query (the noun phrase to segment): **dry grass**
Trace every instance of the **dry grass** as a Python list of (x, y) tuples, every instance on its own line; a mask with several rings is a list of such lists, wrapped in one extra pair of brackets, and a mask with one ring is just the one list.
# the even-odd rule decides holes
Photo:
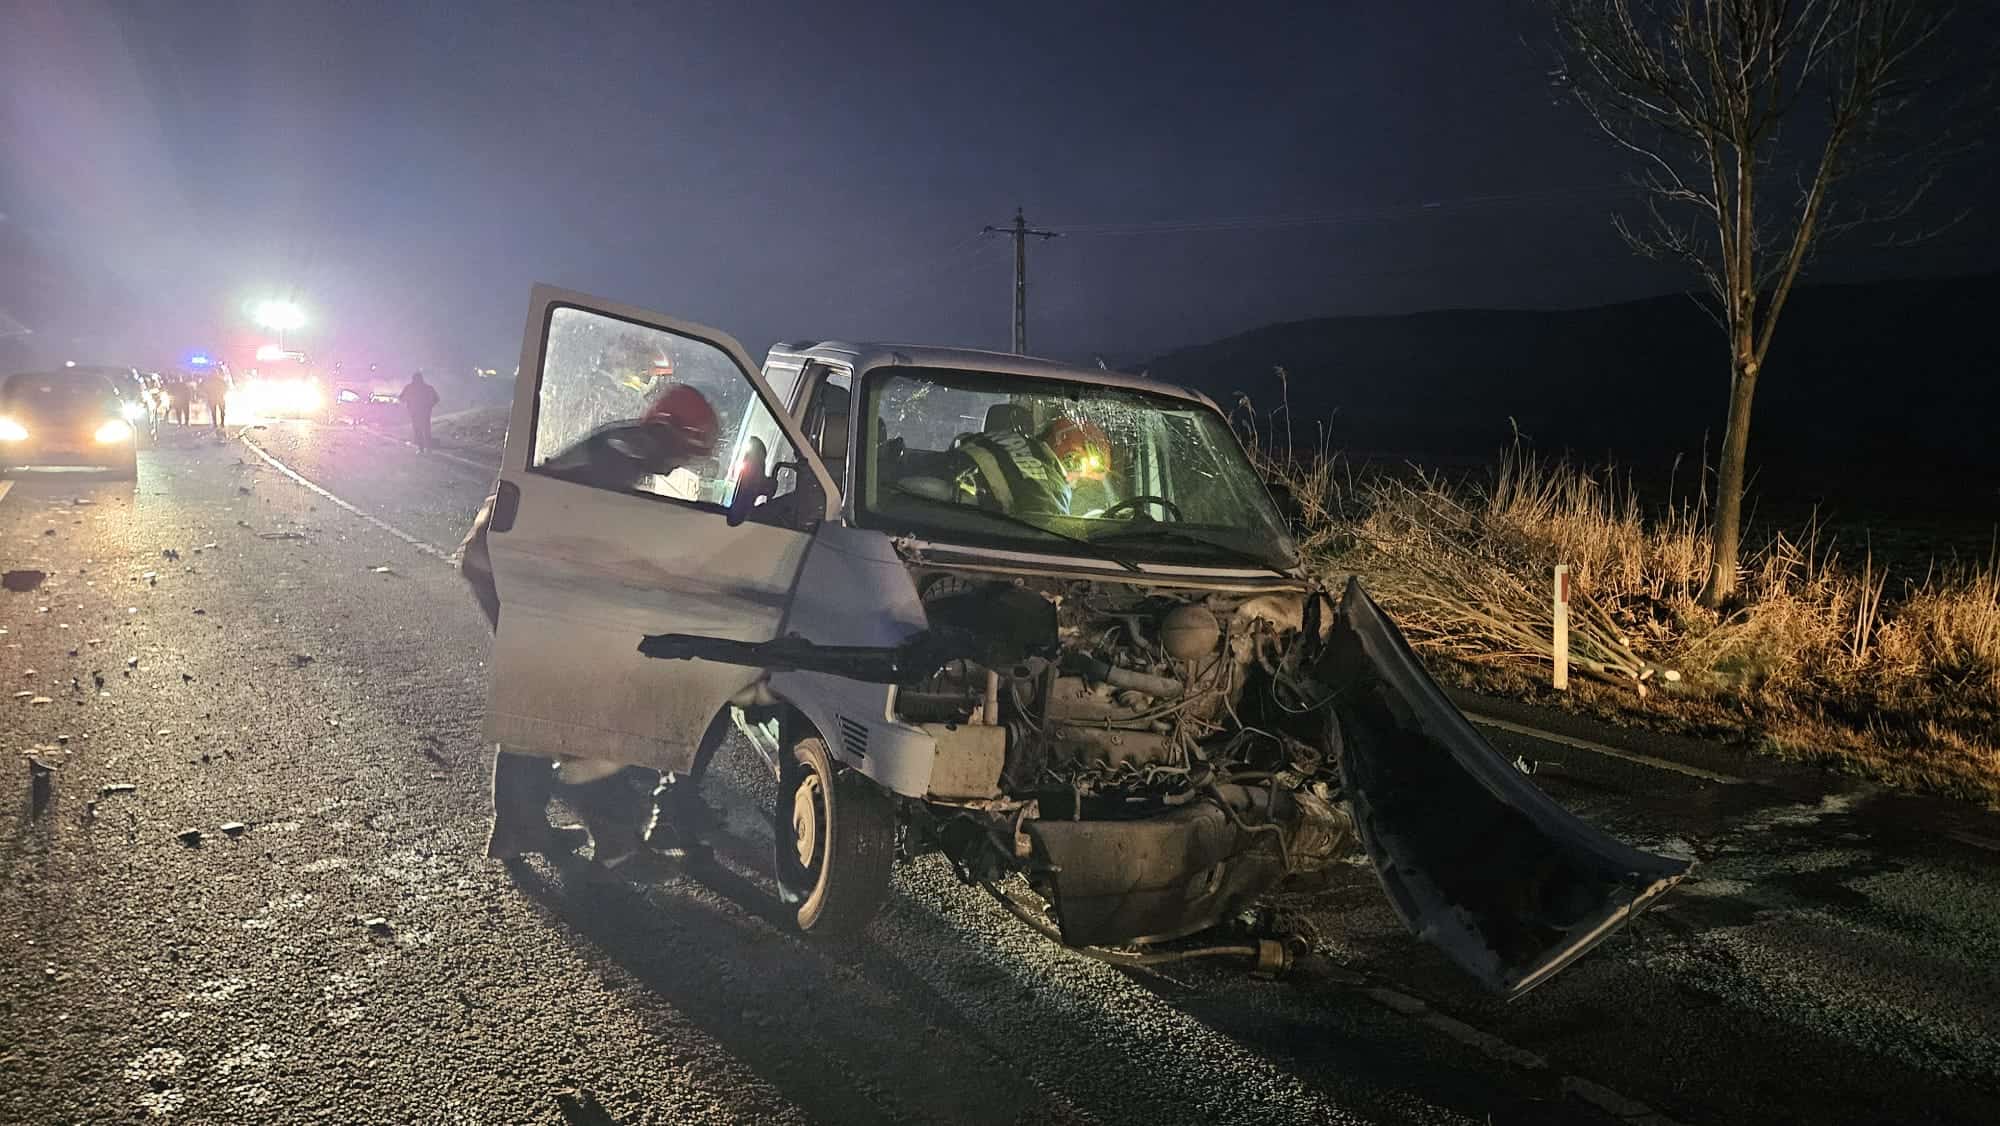
[(1850, 561), (1822, 545), (1816, 527), (1775, 536), (1746, 555), (1740, 600), (1720, 614), (1697, 602), (1712, 556), (1702, 498), (1649, 510), (1619, 474), (1541, 460), (1516, 447), (1484, 478), (1457, 482), (1421, 472), (1352, 474), (1326, 449), (1288, 458), (1265, 456), (1263, 467), (1299, 498), (1306, 556), (1326, 573), (1360, 573), (1422, 652), (1485, 687), (1546, 683), (1550, 654), (1552, 567), (1567, 562), (1572, 578), (1572, 660), (1601, 687), (1582, 695), (1622, 697), (1635, 709), (1709, 730), (1729, 726), (1774, 752), (1900, 784), (1986, 798), (2000, 797), (2000, 557), (1981, 566), (1935, 568), (1916, 578), (1889, 573), (1867, 554)]

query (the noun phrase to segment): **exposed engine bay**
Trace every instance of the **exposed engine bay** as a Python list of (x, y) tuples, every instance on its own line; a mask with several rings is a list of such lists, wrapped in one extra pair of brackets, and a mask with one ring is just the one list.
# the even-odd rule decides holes
[(1076, 948), (1170, 941), (1214, 926), (1292, 877), (1310, 876), (1363, 851), (1405, 925), (1491, 989), (1513, 998), (1540, 984), (1615, 931), (1688, 874), (1691, 863), (1634, 850), (1575, 817), (1541, 792), (1477, 733), (1430, 679), (1393, 624), (1353, 580), (1337, 602), (1316, 587), (1222, 590), (1050, 577), (1011, 577), (917, 567), (915, 576), (930, 628), (895, 649), (824, 648), (795, 638), (753, 644), (661, 634), (641, 644), (647, 654), (821, 671), (893, 685), (893, 717), (935, 740), (928, 794), (905, 807), (909, 824), (947, 853), (963, 879), (994, 889), (994, 880), (1019, 872), (1049, 904), (1054, 936)]
[[(1019, 629), (1038, 618), (1035, 601), (1052, 607), (1053, 644), (1001, 668), (962, 659), (896, 694), (896, 714), (913, 723), (999, 726), (1005, 749), (997, 792), (1033, 815), (1008, 819), (973, 813), (949, 817), (941, 834), (964, 872), (987, 875), (1006, 859), (1025, 863), (1032, 879), (1055, 904), (1064, 940), (1077, 945), (1164, 939), (1207, 928), (1282, 878), (1323, 868), (1355, 842), (1340, 803), (1337, 749), (1326, 740), (1325, 693), (1305, 668), (1332, 627), (1327, 599), (1304, 594), (1177, 591), (1092, 581), (1051, 579), (991, 584), (948, 572), (918, 579), (927, 606), (975, 596)], [(1126, 838), (1113, 872), (1096, 873), (1108, 833)], [(980, 836), (965, 832), (965, 822), (983, 823)]]

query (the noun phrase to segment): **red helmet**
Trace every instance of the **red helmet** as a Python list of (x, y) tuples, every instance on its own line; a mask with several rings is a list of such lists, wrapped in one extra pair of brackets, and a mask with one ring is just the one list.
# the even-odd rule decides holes
[(683, 383), (676, 383), (668, 388), (649, 406), (640, 420), (643, 425), (660, 425), (672, 428), (691, 453), (707, 453), (714, 448), (718, 430), (718, 418), (708, 400), (698, 389)]
[(1092, 422), (1059, 417), (1044, 430), (1042, 439), (1053, 451), (1062, 465), (1066, 476), (1073, 482), (1084, 479), (1102, 480), (1111, 469), (1111, 447), (1108, 437), (1102, 429)]

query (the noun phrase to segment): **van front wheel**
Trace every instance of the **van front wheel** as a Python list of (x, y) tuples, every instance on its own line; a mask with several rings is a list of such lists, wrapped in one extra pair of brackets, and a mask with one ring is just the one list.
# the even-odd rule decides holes
[(838, 936), (857, 933), (873, 918), (886, 898), (895, 852), (896, 813), (893, 800), (869, 778), (835, 764), (822, 739), (814, 735), (791, 741), (780, 760), (778, 797), (774, 811), (775, 867), (783, 901), (796, 905), (798, 928), (811, 934)]

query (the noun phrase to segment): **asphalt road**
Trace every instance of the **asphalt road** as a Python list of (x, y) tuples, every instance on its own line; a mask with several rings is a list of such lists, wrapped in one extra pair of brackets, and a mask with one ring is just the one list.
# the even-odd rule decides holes
[[(0, 594), (0, 809), (0, 1122), (913, 1122), (2000, 1122), (2000, 829), (1991, 813), (1848, 789), (1712, 780), (1507, 733), (1497, 737), (1560, 800), (1635, 844), (1699, 857), (1698, 878), (1550, 985), (1509, 1006), (1489, 1001), (1403, 932), (1365, 869), (1276, 906), (1318, 951), (1286, 981), (1261, 981), (1222, 966), (1130, 973), (1050, 948), (929, 857), (900, 870), (890, 907), (862, 941), (834, 946), (788, 933), (761, 877), (760, 781), (740, 750), (710, 796), (727, 827), (721, 871), (640, 887), (590, 885), (539, 863), (515, 869), (482, 859), (488, 757), (479, 744), (487, 639), (483, 620), (438, 552), (454, 548), (490, 475), (359, 431), (284, 422), (242, 435), (360, 514), (277, 471), (242, 442), (172, 432), (143, 456), (137, 485), (70, 476), (16, 479), (0, 501), (0, 566), (48, 573), (36, 590)], [(36, 812), (28, 755), (50, 767), (48, 800)]]

